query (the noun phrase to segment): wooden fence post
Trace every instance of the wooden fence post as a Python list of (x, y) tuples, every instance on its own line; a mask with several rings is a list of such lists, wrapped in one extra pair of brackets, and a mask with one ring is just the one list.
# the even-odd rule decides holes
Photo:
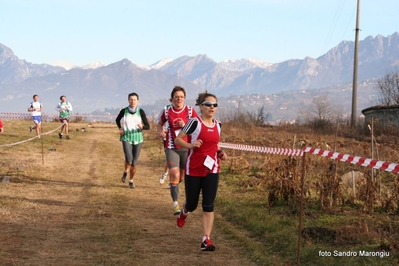
[(301, 186), (300, 205), (299, 216), (298, 235), (298, 240), (297, 259), (297, 265), (300, 265), (301, 244), (302, 240), (301, 239), (302, 223), (303, 211), (303, 207), (304, 187), (304, 181), (306, 173), (306, 154), (305, 152), (303, 153), (302, 162)]

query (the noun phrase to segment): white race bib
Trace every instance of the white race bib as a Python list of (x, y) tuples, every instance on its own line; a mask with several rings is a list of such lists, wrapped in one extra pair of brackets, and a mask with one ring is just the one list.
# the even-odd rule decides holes
[(204, 164), (203, 162), (204, 166), (205, 166), (209, 169), (212, 170), (213, 167), (215, 163), (215, 160), (211, 158), (211, 157), (207, 155), (207, 157), (205, 159)]

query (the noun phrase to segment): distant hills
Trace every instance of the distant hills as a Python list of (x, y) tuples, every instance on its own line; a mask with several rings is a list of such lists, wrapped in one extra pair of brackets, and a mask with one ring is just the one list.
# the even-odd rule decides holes
[[(140, 95), (141, 104), (155, 109), (169, 100), (171, 90), (176, 84), (186, 88), (189, 100), (195, 98), (198, 92), (206, 90), (214, 93), (232, 107), (242, 95), (263, 95), (260, 99), (279, 99), (282, 106), (287, 100), (282, 99), (282, 95), (295, 95), (299, 92), (310, 97), (320, 92), (331, 94), (331, 98), (338, 106), (348, 100), (348, 92), (342, 100), (336, 98), (337, 88), (345, 88), (346, 92), (351, 89), (353, 70), (354, 42), (350, 41), (343, 41), (318, 58), (293, 59), (273, 64), (252, 59), (231, 59), (217, 63), (206, 55), (183, 56), (173, 60), (163, 59), (151, 66), (140, 66), (126, 59), (107, 65), (97, 62), (78, 68), (67, 70), (63, 68), (44, 64), (34, 64), (18, 58), (9, 48), (0, 43), (0, 112), (24, 112), (33, 94), (39, 94), (46, 110), (52, 113), (60, 95), (65, 94), (78, 112), (84, 113), (122, 107), (127, 104), (127, 94), (134, 91)], [(359, 86), (359, 108), (370, 106), (374, 96), (371, 89), (376, 79), (390, 71), (395, 71), (399, 63), (399, 32), (385, 37), (380, 35), (366, 38), (359, 43), (359, 70), (358, 74)], [(277, 110), (270, 108), (270, 113), (276, 112), (275, 116), (285, 120), (298, 113), (293, 109), (310, 101), (298, 96), (298, 103), (291, 103), (288, 109), (292, 109), (292, 114), (282, 115), (286, 107)], [(269, 104), (267, 100), (260, 100), (244, 107), (250, 109)], [(280, 95), (280, 97), (264, 97), (264, 95)], [(292, 91), (296, 93), (283, 93)]]

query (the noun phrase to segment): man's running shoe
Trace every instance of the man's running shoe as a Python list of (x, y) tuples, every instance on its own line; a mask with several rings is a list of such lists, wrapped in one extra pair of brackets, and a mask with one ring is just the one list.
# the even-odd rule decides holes
[(183, 227), (186, 221), (187, 215), (182, 212), (184, 211), (181, 211), (181, 212), (177, 219), (177, 226), (179, 227)]
[(121, 180), (124, 184), (125, 183), (127, 174), (128, 173), (124, 172), (122, 177)]
[(31, 125), (29, 128), (30, 132), (34, 131), (33, 130), (33, 127)]
[(129, 188), (133, 189), (134, 187), (135, 189), (135, 186), (133, 182), (134, 181), (129, 181)]
[(181, 211), (179, 205), (177, 205), (173, 207), (173, 214), (176, 215), (180, 215), (181, 213)]
[(201, 251), (215, 251), (216, 248), (208, 237), (206, 237), (206, 238), (201, 244)]
[(163, 173), (159, 179), (159, 183), (162, 184), (163, 184), (168, 174), (169, 173)]
[(60, 139), (62, 139), (62, 135), (63, 137), (62, 133), (60, 133), (58, 134)]

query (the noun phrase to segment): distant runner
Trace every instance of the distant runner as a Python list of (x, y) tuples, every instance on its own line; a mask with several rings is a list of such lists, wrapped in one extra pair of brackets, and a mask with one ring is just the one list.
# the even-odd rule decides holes
[(62, 139), (63, 135), (63, 131), (65, 131), (66, 137), (66, 139), (70, 139), (69, 134), (69, 125), (70, 113), (73, 109), (71, 103), (67, 102), (65, 94), (60, 97), (60, 102), (57, 104), (56, 109), (59, 113), (59, 121), (63, 124), (61, 127), (61, 131), (59, 134), (59, 138)]
[(28, 108), (28, 112), (31, 112), (32, 118), (33, 121), (35, 125), (30, 127), (30, 132), (32, 132), (34, 128), (36, 130), (36, 134), (40, 139), (41, 120), (41, 113), (43, 109), (43, 106), (41, 102), (39, 102), (39, 96), (35, 94), (34, 96), (33, 94), (33, 102), (31, 102)]

